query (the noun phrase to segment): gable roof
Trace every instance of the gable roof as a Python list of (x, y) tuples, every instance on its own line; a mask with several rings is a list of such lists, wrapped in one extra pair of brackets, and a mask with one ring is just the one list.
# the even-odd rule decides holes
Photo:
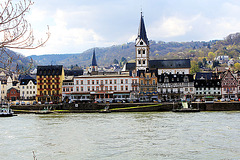
[[(149, 60), (149, 68), (165, 69), (178, 68), (191, 68), (190, 59), (172, 59), (170, 60)], [(131, 71), (136, 69), (136, 63), (127, 63), (126, 65), (126, 69), (127, 71)]]

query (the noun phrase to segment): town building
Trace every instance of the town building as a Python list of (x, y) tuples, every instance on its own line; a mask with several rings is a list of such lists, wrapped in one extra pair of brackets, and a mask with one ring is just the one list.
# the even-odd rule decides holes
[(21, 77), (20, 82), (20, 99), (25, 100), (34, 100), (36, 99), (37, 89), (37, 83), (36, 79), (35, 79), (28, 75), (25, 75)]
[(227, 70), (221, 77), (221, 88), (222, 98), (237, 98), (238, 94), (238, 82), (236, 78), (235, 76), (234, 78), (234, 76), (230, 70)]
[[(134, 82), (138, 83), (138, 78), (135, 78), (135, 79), (128, 75), (90, 75), (86, 76), (82, 76), (74, 77), (74, 83), (73, 92), (70, 93), (69, 99), (82, 102), (87, 101), (108, 100), (110, 100), (115, 99), (115, 100), (119, 99), (123, 100), (124, 99), (131, 99), (130, 95), (134, 95), (135, 94), (131, 94), (132, 84)], [(71, 83), (69, 88), (73, 87)], [(65, 89), (68, 86), (64, 86)], [(138, 88), (135, 89), (138, 90)], [(66, 94), (66, 89), (65, 92)]]
[(64, 78), (64, 70), (62, 65), (51, 65), (47, 66), (38, 66), (37, 69), (37, 90), (36, 101), (45, 102), (61, 102), (62, 100), (62, 85)]
[(7, 100), (10, 101), (15, 101), (20, 99), (20, 90), (17, 89), (13, 87), (11, 89), (10, 87), (7, 91)]
[(193, 75), (189, 74), (171, 74), (163, 73), (159, 75), (158, 76), (158, 90), (159, 98), (164, 101), (179, 101), (180, 99), (185, 100), (192, 100), (194, 97), (194, 82)]
[(146, 71), (140, 70), (138, 71), (139, 77), (139, 93), (140, 101), (151, 101), (158, 100), (157, 83), (157, 70), (152, 70), (146, 69)]

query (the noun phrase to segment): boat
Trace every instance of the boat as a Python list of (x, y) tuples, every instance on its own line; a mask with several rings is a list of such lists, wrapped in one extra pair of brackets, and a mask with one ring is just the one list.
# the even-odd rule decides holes
[(188, 102), (184, 101), (182, 101), (182, 105), (179, 107), (175, 108), (173, 107), (172, 111), (175, 112), (200, 112), (200, 111), (199, 107), (195, 108), (193, 108), (191, 104), (189, 106)]
[(9, 105), (3, 105), (1, 106), (0, 107), (0, 117), (10, 117), (15, 116), (13, 110), (12, 112), (12, 108), (11, 110)]
[(38, 111), (34, 113), (36, 114), (48, 114), (53, 113), (55, 112), (51, 111), (51, 107), (50, 110), (48, 107), (44, 107), (44, 108), (45, 109), (41, 110)]

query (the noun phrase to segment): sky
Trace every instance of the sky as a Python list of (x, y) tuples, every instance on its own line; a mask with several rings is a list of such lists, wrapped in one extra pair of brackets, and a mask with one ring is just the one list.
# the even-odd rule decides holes
[(54, 54), (81, 53), (88, 49), (96, 47), (108, 47), (114, 45), (120, 45), (129, 42), (134, 42), (137, 36), (141, 12), (143, 13), (148, 39), (158, 41), (174, 41), (178, 42), (195, 41), (206, 41), (218, 39), (223, 39), (228, 35), (233, 33), (240, 32), (240, 0), (47, 0), (35, 0), (30, 12), (26, 14), (26, 18), (31, 24), (36, 38), (42, 38), (46, 37), (47, 25), (50, 29), (51, 37), (44, 47), (39, 48), (35, 50), (17, 50), (25, 56), (33, 55)]

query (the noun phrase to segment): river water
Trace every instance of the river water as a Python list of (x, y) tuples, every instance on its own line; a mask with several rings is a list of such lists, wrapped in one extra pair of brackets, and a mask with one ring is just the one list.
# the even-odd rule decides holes
[(81, 114), (52, 114), (46, 115), (20, 114), (16, 117), (0, 118), (0, 160), (33, 160), (33, 156), (32, 151), (34, 151), (38, 160), (93, 160), (97, 159), (110, 160), (138, 160), (181, 159), (240, 159), (240, 112), (210, 112), (188, 113), (156, 112), (150, 112), (146, 113), (121, 113), (99, 114), (95, 113)]

